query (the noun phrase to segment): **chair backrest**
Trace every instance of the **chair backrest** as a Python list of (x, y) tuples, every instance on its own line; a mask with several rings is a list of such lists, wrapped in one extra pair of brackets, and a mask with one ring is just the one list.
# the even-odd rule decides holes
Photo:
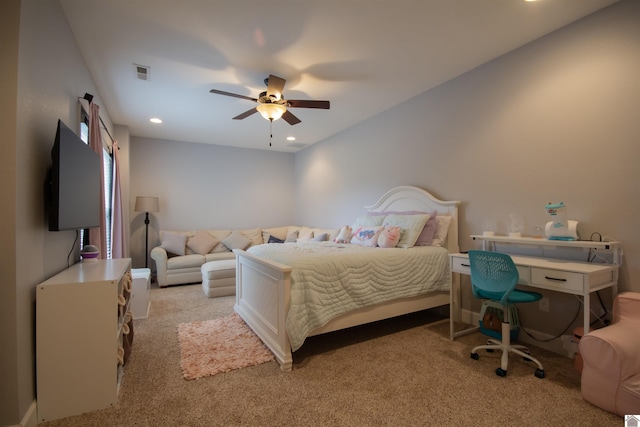
[(491, 298), (501, 302), (505, 306), (509, 296), (517, 284), (519, 277), (518, 271), (513, 261), (509, 255), (497, 252), (474, 250), (468, 252), (469, 257), (471, 274), (471, 280), (473, 293), (476, 298), (482, 298), (477, 291), (479, 289), (486, 293), (491, 294)]

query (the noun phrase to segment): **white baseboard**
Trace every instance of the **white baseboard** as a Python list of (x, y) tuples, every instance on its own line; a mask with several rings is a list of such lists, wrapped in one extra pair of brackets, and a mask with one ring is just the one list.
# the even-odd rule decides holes
[(35, 399), (29, 407), (27, 411), (21, 421), (19, 425), (13, 426), (14, 427), (37, 427), (37, 403)]
[[(570, 344), (567, 339), (558, 338), (550, 341), (545, 341), (552, 338), (553, 336), (545, 333), (529, 329), (526, 330), (539, 339), (544, 341), (539, 341), (531, 337), (525, 332), (524, 333), (522, 326), (518, 335), (518, 341), (524, 344), (534, 346), (572, 359), (576, 350), (577, 352), (577, 345)], [(473, 312), (463, 309), (461, 313), (462, 322), (473, 325), (478, 325), (479, 317), (479, 312)]]

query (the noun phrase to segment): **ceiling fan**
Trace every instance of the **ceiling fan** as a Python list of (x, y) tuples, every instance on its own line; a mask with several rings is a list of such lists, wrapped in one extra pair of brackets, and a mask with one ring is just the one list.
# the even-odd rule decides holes
[(269, 77), (264, 80), (267, 90), (259, 94), (257, 99), (246, 96), (218, 90), (211, 88), (210, 93), (245, 99), (258, 103), (257, 106), (233, 118), (236, 120), (240, 120), (250, 116), (258, 111), (266, 119), (272, 122), (282, 117), (287, 122), (292, 126), (302, 121), (289, 111), (288, 108), (305, 108), (330, 109), (330, 101), (308, 100), (286, 100), (283, 94), (283, 90), (286, 80), (270, 74)]

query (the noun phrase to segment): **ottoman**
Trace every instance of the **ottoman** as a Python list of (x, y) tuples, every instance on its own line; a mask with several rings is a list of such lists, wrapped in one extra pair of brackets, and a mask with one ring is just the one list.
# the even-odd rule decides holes
[(207, 262), (201, 266), (202, 280), (202, 285), (205, 295), (210, 298), (215, 297), (235, 295), (236, 287), (236, 260), (235, 259), (218, 260)]

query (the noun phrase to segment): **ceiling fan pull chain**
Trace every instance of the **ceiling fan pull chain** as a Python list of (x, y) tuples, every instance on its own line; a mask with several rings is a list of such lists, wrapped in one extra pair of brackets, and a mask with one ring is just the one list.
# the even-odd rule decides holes
[(273, 119), (269, 119), (270, 123), (270, 138), (269, 145), (271, 148), (272, 144), (272, 137), (273, 139), (272, 131)]

